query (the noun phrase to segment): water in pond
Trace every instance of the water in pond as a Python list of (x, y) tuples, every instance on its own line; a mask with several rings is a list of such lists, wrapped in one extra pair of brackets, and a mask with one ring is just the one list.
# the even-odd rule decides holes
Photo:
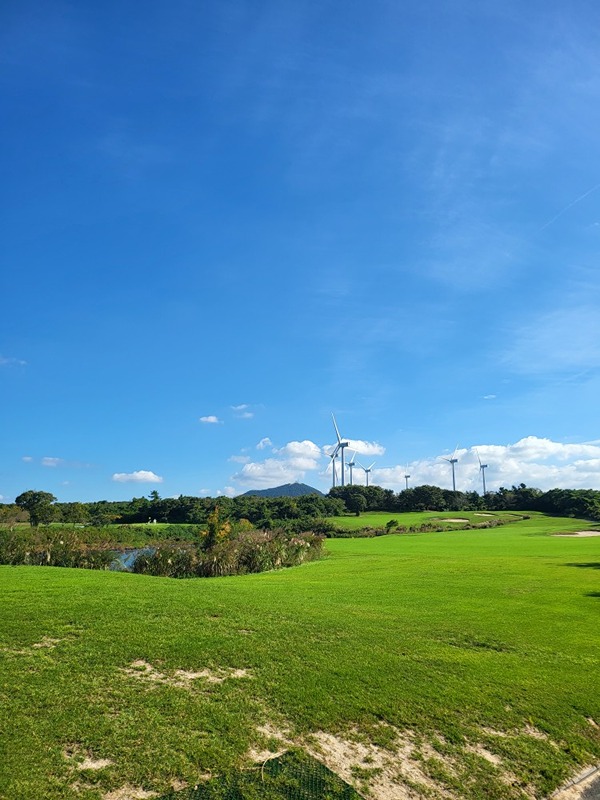
[(139, 555), (151, 555), (155, 553), (156, 549), (155, 547), (145, 547), (143, 548), (138, 548), (121, 551), (115, 551), (114, 555), (115, 557), (109, 568), (112, 571), (125, 571), (132, 572), (135, 561)]

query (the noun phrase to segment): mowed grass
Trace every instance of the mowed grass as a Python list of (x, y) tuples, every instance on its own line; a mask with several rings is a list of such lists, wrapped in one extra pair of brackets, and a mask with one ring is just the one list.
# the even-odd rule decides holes
[[(329, 558), (297, 568), (238, 578), (182, 580), (54, 568), (0, 567), (0, 796), (5, 800), (72, 798), (92, 800), (126, 785), (164, 793), (175, 779), (193, 784), (206, 772), (217, 773), (248, 764), (248, 749), (280, 746), (257, 728), (266, 723), (288, 730), (295, 741), (321, 730), (389, 746), (393, 731), (409, 731), (422, 755), (421, 769), (457, 798), (523, 798), (525, 786), (541, 798), (584, 765), (600, 762), (600, 538), (556, 538), (548, 533), (587, 528), (586, 522), (539, 517), (493, 529), (327, 541)], [(231, 669), (248, 671), (215, 684), (199, 679), (178, 686), (169, 681), (179, 669), (197, 672), (207, 669), (225, 677)], [(136, 661), (145, 661), (165, 677), (161, 684), (136, 679), (124, 671)], [(83, 756), (111, 760), (102, 770), (77, 769)], [(474, 751), (481, 746), (501, 760), (497, 766)]]

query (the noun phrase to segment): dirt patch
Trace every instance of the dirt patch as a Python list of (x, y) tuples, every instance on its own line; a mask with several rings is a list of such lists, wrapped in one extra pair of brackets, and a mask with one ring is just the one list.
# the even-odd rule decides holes
[(118, 789), (103, 795), (104, 800), (145, 800), (148, 798), (156, 797), (158, 793), (151, 791), (147, 791), (140, 788), (126, 785)]
[(84, 760), (76, 765), (78, 769), (83, 770), (99, 770), (104, 768), (113, 764), (113, 762), (109, 759), (94, 759), (90, 757), (86, 757)]
[(600, 530), (586, 530), (582, 531), (576, 531), (572, 533), (552, 534), (556, 537), (563, 538), (578, 538), (596, 537), (600, 536)]
[(144, 682), (168, 685), (180, 688), (189, 689), (193, 688), (194, 682), (200, 680), (209, 684), (219, 684), (231, 678), (251, 678), (249, 671), (244, 669), (228, 669), (210, 670), (206, 669), (199, 671), (176, 670), (170, 675), (164, 674), (147, 662), (140, 660), (136, 660), (128, 667), (121, 670), (128, 676)]
[(506, 737), (508, 734), (504, 731), (488, 727), (481, 727), (480, 729), (482, 733), (490, 736), (501, 737)]
[(495, 754), (491, 752), (481, 745), (477, 744), (478, 745), (471, 745), (466, 747), (466, 750), (485, 759), (490, 763), (498, 767), (501, 763), (501, 758)]
[(40, 642), (35, 643), (31, 645), (32, 649), (42, 649), (44, 648), (49, 649), (53, 649), (63, 640), (45, 636), (44, 636)]
[(326, 766), (360, 791), (368, 791), (369, 795), (377, 800), (417, 800), (425, 796), (435, 798), (453, 798), (451, 794), (439, 784), (426, 775), (420, 765), (417, 752), (409, 733), (398, 734), (394, 747), (388, 750), (369, 743), (342, 737), (320, 731), (311, 737), (312, 744), (307, 747), (309, 753), (323, 762)]
[(82, 749), (78, 744), (67, 746), (63, 753), (64, 757), (69, 761), (73, 762), (75, 767), (80, 770), (99, 770), (112, 765), (114, 762), (109, 759), (97, 759), (88, 751), (82, 753)]
[(46, 636), (45, 636), (38, 642), (34, 643), (28, 647), (22, 648), (17, 648), (1, 647), (0, 651), (12, 655), (21, 655), (25, 656), (30, 655), (37, 650), (49, 649), (53, 649), (63, 640)]

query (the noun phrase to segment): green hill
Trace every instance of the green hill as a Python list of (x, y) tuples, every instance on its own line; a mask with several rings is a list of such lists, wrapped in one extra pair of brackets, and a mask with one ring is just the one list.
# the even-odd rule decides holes
[(302, 483), (290, 483), (279, 486), (261, 490), (257, 489), (248, 491), (241, 496), (277, 497), (296, 497), (313, 494), (324, 496), (322, 492), (315, 488)]

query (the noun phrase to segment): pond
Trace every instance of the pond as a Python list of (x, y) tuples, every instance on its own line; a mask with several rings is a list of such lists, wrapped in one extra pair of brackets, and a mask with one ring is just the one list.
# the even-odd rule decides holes
[(145, 547), (141, 548), (133, 548), (121, 551), (114, 551), (114, 559), (109, 568), (112, 571), (123, 571), (132, 572), (137, 557), (141, 555), (153, 555), (156, 551), (156, 547)]

